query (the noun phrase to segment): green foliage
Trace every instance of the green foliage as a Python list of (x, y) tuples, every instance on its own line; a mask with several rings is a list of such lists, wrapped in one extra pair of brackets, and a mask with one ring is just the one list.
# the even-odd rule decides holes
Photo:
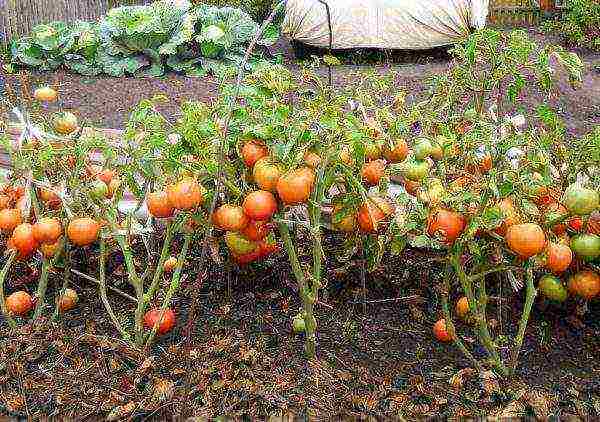
[(544, 27), (548, 32), (560, 34), (568, 45), (589, 48), (593, 50), (600, 51), (600, 3), (596, 0), (568, 0), (566, 10), (563, 16), (556, 20), (544, 23)]
[(272, 9), (275, 3), (273, 0), (221, 0), (192, 0), (192, 3), (197, 4), (202, 4), (211, 5), (219, 7), (224, 7), (226, 6), (239, 8), (252, 16), (254, 20), (260, 22), (268, 16)]
[[(239, 9), (228, 7), (220, 8), (201, 4), (193, 7), (186, 1), (175, 7), (171, 1), (161, 0), (148, 5), (138, 6), (122, 6), (111, 9), (99, 23), (77, 22), (71, 25), (61, 22), (56, 22), (35, 26), (30, 35), (12, 42), (11, 51), (13, 63), (45, 70), (55, 70), (63, 65), (74, 72), (86, 75), (96, 75), (103, 73), (118, 77), (126, 74), (160, 76), (168, 69), (193, 75), (202, 75), (208, 72), (224, 75), (230, 74), (232, 69), (240, 63), (246, 48), (257, 32), (259, 27), (248, 14)], [(264, 57), (259, 47), (273, 44), (279, 38), (279, 32), (270, 27), (259, 42), (259, 46), (251, 61), (251, 66)]]

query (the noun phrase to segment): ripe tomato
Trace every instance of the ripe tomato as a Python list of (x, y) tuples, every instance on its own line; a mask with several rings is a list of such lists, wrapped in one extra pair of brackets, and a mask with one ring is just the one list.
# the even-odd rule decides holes
[(380, 159), (365, 163), (362, 169), (361, 174), (363, 179), (368, 185), (373, 186), (378, 185), (381, 179), (385, 174), (386, 164), (385, 160)]
[(23, 291), (18, 291), (13, 293), (6, 298), (5, 304), (9, 314), (17, 316), (22, 316), (28, 313), (33, 307), (33, 299), (27, 292)]
[(545, 264), (546, 268), (556, 274), (559, 274), (567, 270), (571, 264), (573, 258), (573, 254), (571, 250), (567, 245), (559, 243), (549, 243), (546, 249), (546, 260)]
[(39, 249), (43, 256), (48, 259), (53, 258), (59, 251), (59, 247), (61, 246), (61, 242), (59, 238), (56, 242), (52, 243), (42, 243), (39, 247)]
[(368, 197), (367, 203), (361, 206), (358, 211), (358, 222), (361, 231), (365, 233), (375, 233), (379, 231), (381, 227), (380, 226), (394, 211), (393, 207), (386, 199), (375, 196)]
[(568, 289), (571, 293), (579, 296), (585, 299), (589, 300), (597, 296), (600, 292), (600, 276), (593, 271), (585, 270), (573, 275), (568, 282)]
[(242, 205), (244, 212), (250, 219), (254, 220), (263, 221), (270, 220), (273, 215), (277, 210), (277, 203), (272, 193), (264, 190), (258, 190), (248, 194), (244, 200)]
[(427, 139), (420, 139), (416, 141), (416, 142), (413, 148), (413, 154), (416, 160), (420, 161), (423, 160), (431, 155), (433, 148), (431, 142)]
[(230, 231), (242, 231), (249, 223), (249, 219), (244, 212), (243, 208), (237, 205), (225, 204), (219, 207), (213, 214), (212, 220), (214, 225), (221, 230)]
[(339, 205), (335, 205), (333, 209), (332, 220), (334, 229), (340, 231), (348, 233), (352, 233), (356, 231), (357, 227), (357, 213), (353, 208), (352, 210), (346, 209)]
[(148, 194), (146, 201), (147, 207), (150, 214), (157, 218), (167, 218), (172, 216), (174, 211), (173, 207), (169, 201), (167, 193), (163, 191), (157, 191)]
[(510, 197), (506, 197), (501, 200), (498, 204), (498, 208), (501, 212), (504, 217), (503, 221), (500, 226), (495, 229), (494, 232), (501, 236), (505, 236), (508, 228), (520, 222), (520, 219), (517, 212), (512, 199)]
[(551, 275), (545, 275), (540, 279), (538, 284), (538, 288), (543, 295), (549, 299), (559, 302), (563, 302), (567, 299), (568, 293), (566, 288), (558, 277)]
[(593, 259), (600, 256), (600, 236), (589, 234), (580, 234), (575, 236), (571, 238), (570, 246), (573, 252), (579, 257), (586, 259)]
[(0, 210), (2, 210), (8, 208), (12, 202), (10, 197), (8, 195), (4, 194), (0, 194)]
[(259, 256), (259, 258), (263, 258), (268, 256), (279, 251), (280, 247), (275, 243), (270, 243), (266, 241), (262, 240), (258, 242), (257, 241), (258, 246)]
[(63, 112), (54, 117), (54, 130), (58, 133), (62, 135), (68, 135), (75, 131), (78, 126), (78, 122), (77, 118), (73, 113), (67, 112)]
[(314, 173), (309, 167), (304, 167), (290, 172), (280, 177), (276, 186), (278, 195), (284, 204), (289, 205), (305, 203), (310, 197), (310, 196), (314, 182)]
[(266, 146), (261, 142), (257, 140), (252, 140), (245, 143), (242, 148), (241, 151), (242, 158), (247, 167), (253, 167), (258, 160), (269, 155), (269, 152)]
[[(548, 205), (545, 211), (545, 218), (546, 222), (551, 222), (561, 218), (561, 217), (566, 215), (568, 212), (566, 208), (561, 204), (557, 202), (553, 202)], [(565, 233), (566, 229), (566, 223), (557, 223), (552, 226), (552, 231), (559, 236)]]
[(155, 324), (158, 322), (157, 335), (163, 335), (167, 333), (172, 330), (175, 325), (176, 319), (175, 314), (170, 308), (166, 308), (162, 314), (162, 319), (161, 316), (161, 309), (153, 309), (148, 311), (144, 316), (144, 327), (148, 330), (152, 330)]
[(277, 183), (281, 175), (281, 171), (278, 166), (272, 163), (269, 158), (266, 157), (261, 159), (254, 165), (253, 172), (253, 177), (255, 182), (261, 189), (266, 191), (275, 192)]
[(57, 91), (52, 88), (48, 86), (43, 86), (35, 89), (34, 93), (34, 97), (37, 101), (42, 102), (52, 102), (56, 101), (58, 95)]
[(528, 258), (538, 254), (543, 251), (546, 243), (546, 239), (545, 234), (539, 225), (532, 223), (516, 224), (508, 228), (505, 238), (510, 249), (516, 254), (522, 258)]
[(587, 233), (596, 235), (600, 235), (600, 211), (595, 211), (590, 215), (588, 220), (587, 223)]
[(33, 235), (36, 241), (40, 243), (52, 244), (56, 242), (62, 234), (62, 226), (59, 220), (55, 218), (47, 217), (39, 220), (33, 226)]
[(28, 223), (22, 223), (15, 228), (11, 237), (13, 245), (20, 254), (25, 255), (29, 255), (37, 248), (38, 244), (34, 237), (33, 230), (33, 226)]
[(399, 163), (405, 160), (408, 155), (409, 151), (408, 144), (403, 138), (399, 138), (393, 141), (393, 145), (391, 148), (387, 143), (384, 145), (383, 152), (384, 157), (391, 163)]
[(420, 161), (414, 160), (410, 162), (403, 165), (402, 170), (403, 175), (405, 179), (415, 182), (419, 182), (423, 180), (428, 174), (431, 166), (429, 162), (425, 160)]
[(67, 234), (72, 243), (78, 246), (86, 246), (96, 241), (98, 237), (100, 226), (96, 221), (88, 217), (83, 217), (72, 220), (69, 224), (67, 230)]
[(304, 161), (307, 167), (308, 167), (314, 170), (315, 169), (321, 164), (322, 160), (320, 156), (316, 153), (312, 151), (308, 151), (305, 155), (304, 157)]
[(255, 251), (259, 249), (259, 245), (255, 242), (248, 239), (239, 233), (235, 232), (227, 232), (224, 237), (225, 238), (225, 242), (231, 252), (236, 255), (243, 255), (248, 254)]
[(441, 342), (449, 342), (453, 341), (454, 337), (453, 333), (448, 332), (446, 325), (445, 319), (440, 319), (434, 324), (433, 328), (433, 332), (436, 339)]
[(178, 261), (176, 257), (170, 256), (163, 264), (163, 271), (167, 273), (169, 273), (173, 271), (177, 265)]
[(453, 244), (466, 227), (466, 220), (462, 214), (453, 211), (442, 209), (440, 209), (431, 213), (428, 218), (427, 225), (428, 234), (433, 237), (438, 237), (443, 242), (447, 244)]
[(76, 304), (80, 301), (77, 293), (74, 289), (67, 288), (58, 298), (58, 308), (60, 312), (66, 312), (75, 308)]
[(579, 217), (572, 217), (568, 222), (568, 227), (572, 230), (576, 232), (580, 232), (583, 228), (583, 220)]
[(235, 262), (239, 265), (241, 266), (249, 264), (256, 261), (261, 258), (260, 257), (260, 249), (256, 249), (256, 250), (251, 252), (247, 254), (238, 255), (232, 253), (232, 257)]
[(167, 195), (169, 203), (175, 208), (179, 210), (190, 210), (201, 205), (204, 199), (204, 189), (195, 181), (190, 179), (186, 179), (168, 187), (167, 190)]
[(458, 300), (456, 304), (455, 311), (458, 317), (462, 319), (464, 319), (467, 315), (470, 309), (467, 297), (463, 296)]
[(8, 232), (13, 231), (22, 221), (22, 217), (20, 209), (10, 209), (6, 209), (0, 210), (0, 229)]
[(259, 241), (265, 239), (270, 232), (271, 228), (267, 222), (263, 221), (250, 220), (246, 227), (242, 229), (240, 233), (248, 239), (252, 241)]
[(600, 201), (599, 195), (597, 191), (583, 187), (577, 184), (572, 184), (566, 189), (563, 200), (563, 203), (572, 215), (587, 215), (598, 209)]
[(59, 207), (61, 202), (60, 199), (57, 194), (50, 190), (41, 187), (39, 193), (41, 201), (47, 204), (51, 209), (55, 209)]
[(107, 185), (109, 185), (112, 180), (116, 175), (116, 171), (111, 169), (104, 169), (97, 173), (97, 178), (103, 182)]

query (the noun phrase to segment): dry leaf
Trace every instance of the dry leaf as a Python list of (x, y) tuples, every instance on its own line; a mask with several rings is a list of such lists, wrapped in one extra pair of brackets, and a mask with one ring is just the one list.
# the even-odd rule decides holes
[(483, 371), (480, 375), (480, 379), (482, 387), (486, 394), (489, 395), (500, 392), (500, 387), (497, 379), (495, 374), (491, 371)]
[(449, 383), (454, 389), (457, 392), (461, 390), (464, 384), (465, 379), (470, 377), (474, 375), (475, 370), (471, 368), (464, 368), (456, 373), (450, 378)]
[(136, 406), (135, 402), (130, 402), (122, 406), (118, 406), (113, 409), (107, 416), (106, 421), (110, 422), (119, 420), (128, 416), (135, 410), (137, 406)]

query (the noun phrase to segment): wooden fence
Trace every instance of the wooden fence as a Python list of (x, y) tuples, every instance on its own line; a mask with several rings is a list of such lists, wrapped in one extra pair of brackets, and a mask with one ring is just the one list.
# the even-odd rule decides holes
[[(149, 0), (0, 0), (0, 44), (6, 44), (12, 37), (19, 36), (29, 33), (30, 29), (37, 24), (56, 20), (73, 21), (78, 19), (89, 20), (96, 20), (103, 15), (111, 8), (118, 5), (147, 3)], [(554, 5), (561, 4), (565, 0), (490, 0), (489, 22), (493, 25), (533, 25), (538, 23), (544, 12), (553, 9)]]

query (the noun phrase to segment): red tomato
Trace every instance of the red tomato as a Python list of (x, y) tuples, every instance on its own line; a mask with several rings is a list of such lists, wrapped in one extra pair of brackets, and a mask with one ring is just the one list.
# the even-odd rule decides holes
[(243, 208), (239, 206), (227, 204), (223, 204), (214, 213), (212, 219), (214, 225), (221, 230), (230, 231), (241, 231), (248, 225), (249, 219), (244, 212)]
[(255, 241), (259, 241), (265, 239), (268, 234), (270, 233), (271, 229), (270, 225), (264, 221), (260, 221), (250, 220), (248, 224), (245, 228), (241, 230), (241, 234), (250, 240)]
[(258, 190), (248, 194), (244, 200), (243, 207), (244, 212), (250, 219), (259, 221), (270, 220), (273, 215), (277, 210), (277, 203), (272, 193), (264, 190)]
[(440, 319), (434, 324), (433, 328), (433, 332), (437, 340), (441, 342), (449, 342), (453, 341), (454, 336), (447, 331), (445, 319)]
[(175, 325), (176, 320), (175, 313), (171, 309), (167, 308), (164, 312), (161, 319), (161, 309), (153, 309), (147, 312), (144, 317), (144, 325), (147, 330), (152, 330), (155, 324), (158, 322), (157, 334), (162, 335), (167, 333), (172, 330)]
[(7, 309), (10, 314), (17, 316), (22, 316), (28, 313), (33, 307), (33, 299), (27, 292), (23, 291), (17, 291), (6, 298), (5, 304)]
[(257, 161), (264, 157), (268, 156), (269, 152), (265, 145), (261, 142), (257, 140), (252, 140), (245, 143), (242, 148), (241, 152), (242, 158), (247, 167), (253, 167)]
[(34, 238), (33, 229), (32, 225), (28, 223), (22, 223), (15, 228), (11, 237), (14, 246), (20, 254), (25, 255), (29, 255), (37, 248), (38, 244)]

